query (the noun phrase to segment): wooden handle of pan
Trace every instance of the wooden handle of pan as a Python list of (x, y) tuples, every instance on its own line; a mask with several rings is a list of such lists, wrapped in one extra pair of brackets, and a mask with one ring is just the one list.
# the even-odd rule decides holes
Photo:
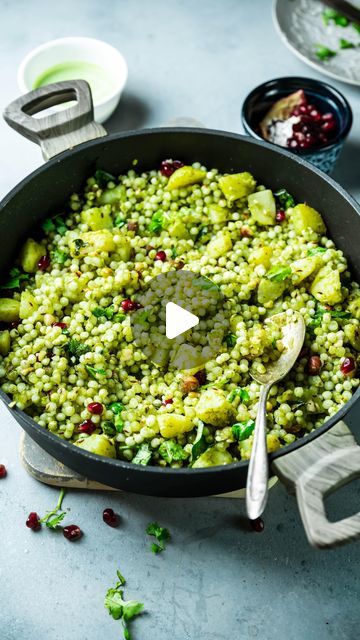
[[(6, 107), (3, 114), (5, 120), (9, 125), (23, 136), (40, 145), (45, 161), (58, 154), (83, 142), (106, 135), (106, 129), (94, 121), (93, 102), (90, 88), (87, 82), (83, 80), (74, 80), (50, 84), (25, 94)], [(76, 103), (61, 111), (39, 118), (32, 117), (33, 115), (50, 107), (75, 100)]]
[(330, 522), (326, 515), (324, 498), (341, 486), (360, 476), (360, 449), (345, 422), (340, 422), (331, 429), (313, 441), (283, 457), (273, 460), (272, 469), (287, 486), (295, 489), (300, 513), (309, 542), (314, 546), (320, 548), (326, 548), (339, 546), (360, 537), (360, 511), (352, 516), (336, 522)]

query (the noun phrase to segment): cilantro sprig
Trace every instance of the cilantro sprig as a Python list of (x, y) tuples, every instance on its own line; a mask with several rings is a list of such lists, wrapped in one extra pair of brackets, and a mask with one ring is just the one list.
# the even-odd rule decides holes
[(64, 236), (68, 229), (62, 217), (63, 216), (58, 215), (52, 218), (47, 218), (42, 224), (42, 228), (45, 233), (49, 233), (52, 232), (57, 233)]
[(20, 287), (21, 283), (30, 280), (30, 275), (21, 271), (19, 268), (14, 267), (10, 270), (9, 275), (9, 279), (0, 287), (3, 289), (15, 289)]
[(325, 61), (326, 61), (337, 55), (335, 51), (321, 44), (316, 44), (315, 47), (315, 54), (320, 60)]
[(83, 343), (82, 343), (75, 339), (70, 339), (68, 343), (65, 346), (65, 350), (67, 355), (71, 362), (75, 363), (79, 363), (81, 355), (83, 355), (91, 350), (89, 346)]
[(282, 282), (287, 279), (291, 275), (292, 271), (290, 267), (286, 266), (279, 265), (273, 267), (267, 272), (266, 277), (267, 279), (278, 282)]
[(184, 460), (188, 457), (182, 446), (173, 440), (165, 440), (160, 446), (158, 450), (160, 455), (164, 460), (170, 464), (173, 462), (179, 462)]
[(286, 210), (291, 207), (295, 207), (295, 200), (293, 196), (284, 188), (282, 188), (275, 192), (274, 194), (278, 202), (283, 209)]
[(47, 528), (52, 529), (57, 529), (64, 518), (66, 514), (66, 512), (62, 510), (62, 505), (65, 494), (65, 489), (62, 488), (59, 496), (58, 501), (54, 509), (46, 513), (44, 517), (40, 519), (39, 523), (45, 524)]
[(145, 466), (150, 462), (152, 456), (152, 452), (148, 443), (144, 443), (138, 448), (137, 452), (132, 460), (133, 463), (138, 464)]
[(117, 574), (118, 580), (115, 585), (115, 587), (109, 588), (105, 596), (104, 604), (110, 614), (114, 620), (121, 620), (123, 626), (124, 640), (131, 640), (131, 635), (128, 622), (142, 612), (145, 604), (135, 600), (124, 600), (124, 590), (123, 588), (126, 583), (125, 579), (118, 569)]
[(85, 368), (89, 375), (91, 375), (95, 380), (99, 379), (97, 377), (97, 375), (101, 375), (102, 376), (106, 375), (106, 371), (104, 369), (100, 368), (96, 368), (91, 366), (92, 365), (85, 364)]
[(204, 433), (204, 423), (200, 420), (198, 420), (197, 434), (192, 446), (191, 452), (190, 459), (191, 464), (194, 463), (197, 458), (204, 452), (205, 452), (209, 445), (206, 440)]
[(245, 421), (233, 424), (231, 429), (234, 436), (238, 441), (242, 441), (250, 437), (254, 430), (255, 426), (255, 422), (253, 420)]
[(146, 531), (147, 534), (156, 538), (157, 543), (151, 543), (151, 548), (152, 552), (158, 554), (165, 550), (165, 543), (169, 541), (171, 537), (170, 533), (168, 529), (160, 526), (157, 522), (153, 522), (148, 524)]
[(239, 387), (234, 389), (228, 394), (227, 399), (229, 402), (233, 402), (233, 400), (237, 397), (239, 397), (241, 403), (248, 403), (250, 400), (250, 396), (246, 389), (244, 389)]
[(352, 314), (349, 312), (338, 310), (327, 309), (318, 304), (315, 313), (307, 324), (308, 328), (313, 329), (320, 326), (322, 323), (323, 317), (325, 313), (330, 314), (331, 318), (342, 320), (352, 319)]

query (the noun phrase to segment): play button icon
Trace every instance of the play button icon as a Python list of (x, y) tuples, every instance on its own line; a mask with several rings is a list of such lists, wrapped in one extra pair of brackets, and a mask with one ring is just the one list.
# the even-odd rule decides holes
[(136, 292), (136, 298), (139, 308), (130, 314), (131, 328), (136, 348), (141, 350), (143, 361), (148, 364), (152, 363), (164, 370), (200, 370), (205, 363), (215, 357), (223, 350), (225, 338), (229, 331), (230, 312), (217, 284), (207, 277), (187, 270), (173, 270), (159, 275), (142, 284), (141, 289)]
[(182, 334), (199, 324), (199, 317), (178, 305), (172, 302), (168, 302), (166, 305), (166, 337), (171, 340)]

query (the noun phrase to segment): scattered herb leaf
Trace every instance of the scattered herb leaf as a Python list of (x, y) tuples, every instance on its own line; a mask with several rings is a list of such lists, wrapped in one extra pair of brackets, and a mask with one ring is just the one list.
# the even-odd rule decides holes
[(9, 278), (6, 282), (1, 288), (6, 289), (15, 289), (20, 287), (21, 282), (28, 281), (30, 278), (30, 274), (24, 273), (19, 269), (15, 267), (10, 270), (9, 274)]
[(343, 319), (343, 320), (352, 318), (352, 314), (348, 312), (335, 310), (329, 310), (319, 305), (318, 304), (315, 314), (311, 318), (307, 325), (311, 329), (313, 329), (320, 326), (322, 322), (323, 316), (325, 313), (329, 313), (332, 318), (337, 319)]
[(96, 380), (97, 380), (97, 375), (106, 375), (106, 371), (104, 369), (100, 368), (96, 368), (89, 365), (85, 364), (85, 368), (88, 373)]
[(187, 455), (182, 446), (173, 440), (165, 440), (160, 446), (158, 450), (160, 455), (165, 461), (169, 463), (181, 461), (186, 459)]
[(208, 278), (205, 276), (200, 276), (200, 277), (193, 280), (193, 285), (203, 290), (207, 290), (211, 291), (218, 290), (219, 286), (213, 282)]
[(349, 41), (344, 38), (340, 38), (339, 41), (340, 50), (341, 49), (348, 49), (355, 48), (355, 44)]
[(63, 265), (69, 257), (67, 253), (61, 250), (57, 249), (56, 249), (51, 252), (51, 257), (53, 262)]
[(76, 238), (74, 239), (75, 251), (75, 255), (79, 255), (80, 251), (81, 248), (87, 245), (86, 244), (81, 238)]
[(44, 523), (48, 528), (52, 529), (56, 529), (65, 517), (66, 513), (67, 512), (61, 511), (63, 501), (65, 494), (65, 489), (62, 488), (59, 496), (58, 501), (54, 509), (46, 513), (44, 517), (40, 521), (40, 523)]
[(176, 247), (174, 245), (171, 250), (171, 255), (172, 259), (175, 259), (176, 258), (178, 254), (177, 253)]
[(148, 230), (152, 233), (158, 233), (162, 231), (166, 227), (170, 220), (169, 215), (161, 210), (159, 210), (154, 213), (148, 226)]
[(255, 427), (255, 423), (252, 419), (247, 421), (241, 422), (233, 424), (231, 429), (233, 434), (238, 441), (242, 441), (248, 438), (253, 432)]
[(119, 402), (116, 401), (108, 404), (107, 407), (109, 409), (115, 414), (113, 415), (119, 415), (124, 409), (125, 408), (123, 404)]
[(82, 343), (75, 339), (70, 339), (68, 343), (65, 346), (65, 350), (69, 358), (74, 360), (74, 361), (79, 364), (80, 356), (91, 351), (90, 347), (86, 344)]
[(114, 423), (111, 421), (107, 420), (103, 422), (101, 426), (104, 433), (106, 435), (110, 437), (112, 437), (116, 435), (116, 429)]
[(131, 640), (131, 636), (128, 624), (130, 620), (142, 612), (144, 606), (141, 602), (133, 600), (125, 601), (123, 598), (124, 592), (122, 588), (126, 582), (120, 571), (117, 571), (118, 580), (114, 588), (109, 588), (106, 594), (104, 603), (110, 614), (114, 620), (121, 620), (123, 627), (124, 636), (125, 640)]
[(94, 176), (98, 186), (102, 188), (107, 186), (108, 182), (115, 182), (116, 178), (111, 174), (101, 169), (97, 169), (99, 170), (96, 170)]
[(281, 282), (285, 280), (290, 276), (292, 272), (290, 267), (288, 266), (283, 266), (279, 265), (273, 267), (267, 272), (266, 277), (270, 280), (278, 282)]
[(308, 256), (312, 256), (324, 253), (328, 250), (327, 249), (319, 246), (308, 250), (307, 253)]
[(115, 218), (114, 223), (116, 227), (120, 228), (124, 226), (126, 222), (126, 220), (123, 216), (119, 215), (118, 214)]
[(244, 389), (239, 387), (234, 389), (228, 394), (227, 399), (230, 403), (231, 402), (236, 398), (234, 397), (239, 397), (241, 403), (247, 403), (250, 401), (250, 397), (249, 393)]
[(325, 61), (330, 59), (336, 55), (336, 52), (323, 45), (317, 43), (316, 47), (315, 54), (320, 60)]
[(197, 434), (191, 450), (190, 462), (192, 463), (208, 448), (208, 444), (204, 435), (204, 423), (199, 419), (198, 424)]
[(138, 464), (145, 466), (150, 462), (152, 456), (152, 452), (149, 446), (149, 444), (145, 443), (141, 445), (140, 446), (136, 454), (132, 460), (133, 463)]
[(157, 522), (153, 522), (149, 523), (146, 529), (146, 533), (151, 536), (155, 537), (158, 543), (158, 544), (152, 542), (151, 549), (154, 553), (158, 553), (162, 552), (165, 548), (165, 543), (171, 538), (170, 533), (168, 529), (160, 526)]
[(92, 310), (92, 314), (97, 318), (104, 317), (108, 320), (112, 320), (114, 317), (115, 313), (114, 306), (110, 306), (106, 308), (98, 307)]
[(225, 335), (225, 341), (228, 347), (232, 348), (236, 345), (237, 339), (236, 335), (232, 333)]
[(323, 20), (325, 25), (329, 25), (330, 21), (337, 25), (343, 27), (347, 27), (350, 23), (349, 19), (338, 12), (334, 9), (330, 8), (326, 8), (322, 13)]
[(67, 232), (68, 228), (65, 223), (61, 216), (56, 216), (52, 218), (47, 218), (42, 224), (42, 229), (47, 233), (54, 232), (63, 235)]
[(282, 188), (283, 189), (280, 189), (276, 192), (274, 194), (278, 201), (281, 207), (285, 210), (286, 210), (291, 207), (295, 207), (295, 201), (293, 197), (286, 189)]

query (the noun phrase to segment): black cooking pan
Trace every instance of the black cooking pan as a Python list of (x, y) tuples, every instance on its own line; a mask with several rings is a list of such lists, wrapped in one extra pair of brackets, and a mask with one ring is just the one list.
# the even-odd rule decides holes
[[(22, 134), (40, 145), (47, 163), (25, 179), (6, 196), (0, 205), (0, 237), (2, 241), (0, 269), (4, 273), (12, 263), (23, 241), (42, 220), (61, 211), (70, 194), (80, 191), (85, 181), (98, 167), (117, 175), (127, 171), (135, 158), (139, 161), (135, 169), (140, 172), (157, 167), (165, 157), (179, 158), (189, 164), (197, 160), (209, 167), (215, 166), (222, 172), (250, 171), (256, 178), (274, 190), (284, 187), (299, 201), (307, 200), (322, 213), (331, 236), (349, 260), (355, 278), (360, 281), (360, 207), (338, 184), (327, 176), (299, 158), (274, 146), (231, 133), (201, 129), (179, 128), (164, 128), (108, 135), (102, 126), (93, 122), (92, 100), (88, 85), (82, 81), (55, 84), (33, 91), (12, 103), (4, 112), (6, 122)], [(137, 465), (94, 455), (63, 440), (38, 425), (22, 411), (12, 407), (11, 412), (17, 421), (36, 442), (57, 459), (83, 475), (107, 485), (133, 492), (159, 496), (197, 496), (225, 493), (245, 486), (248, 462), (244, 461), (225, 466), (201, 469), (176, 469)], [(344, 521), (347, 526), (335, 531), (326, 520), (319, 535), (318, 519), (323, 513), (322, 495), (360, 471), (360, 448), (356, 446), (346, 426), (337, 427), (327, 435), (323, 435), (339, 422), (356, 402), (360, 394), (359, 389), (345, 406), (314, 432), (269, 456), (273, 471), (289, 480), (299, 480), (300, 472), (326, 454), (336, 445), (337, 463), (326, 459), (320, 470), (311, 467), (316, 482), (304, 480), (302, 488), (296, 485), (302, 504), (301, 508), (308, 535), (312, 542), (320, 546), (331, 545), (360, 534), (360, 514)], [(70, 99), (77, 100), (76, 106), (46, 117), (35, 119), (32, 114)], [(1, 391), (1, 399), (9, 406), (10, 398)], [(343, 446), (351, 451), (345, 460)]]

